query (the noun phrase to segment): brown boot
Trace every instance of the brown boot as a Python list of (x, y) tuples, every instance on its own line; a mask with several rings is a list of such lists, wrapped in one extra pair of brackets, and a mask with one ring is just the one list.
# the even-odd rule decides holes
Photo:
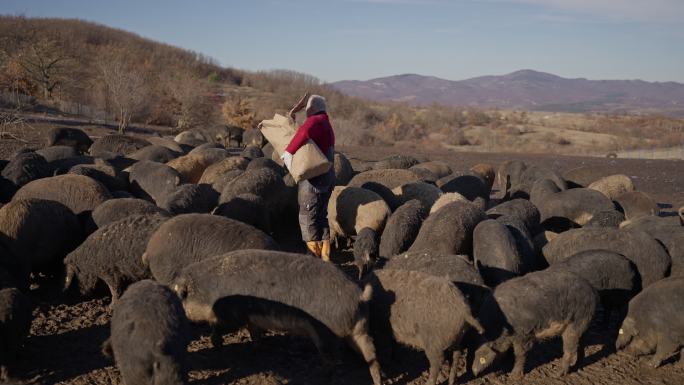
[(330, 240), (324, 240), (320, 242), (321, 246), (321, 256), (322, 260), (326, 262), (330, 262), (330, 258), (331, 246)]
[(321, 247), (320, 242), (316, 241), (308, 241), (310, 242), (306, 242), (306, 246), (309, 252), (315, 256), (320, 258), (321, 256)]

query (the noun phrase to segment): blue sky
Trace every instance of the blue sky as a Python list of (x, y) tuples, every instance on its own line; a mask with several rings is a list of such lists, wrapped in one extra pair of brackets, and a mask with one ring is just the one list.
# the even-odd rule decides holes
[(352, 79), (362, 80), (403, 73), (416, 73), (457, 80), (482, 75), (502, 74), (528, 68), (570, 77), (584, 77), (592, 79), (642, 79), (652, 81), (684, 81), (684, 0), (317, 0), (114, 0), (0, 0), (0, 13), (44, 17), (80, 18), (131, 31), (146, 37), (197, 51), (215, 58), (223, 65), (252, 70), (291, 69), (315, 75), (325, 81)]

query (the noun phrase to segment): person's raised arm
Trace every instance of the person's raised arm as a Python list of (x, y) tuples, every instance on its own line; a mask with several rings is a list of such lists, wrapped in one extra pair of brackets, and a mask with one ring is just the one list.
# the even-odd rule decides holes
[(307, 91), (304, 95), (294, 107), (290, 110), (288, 114), (292, 119), (296, 121), (296, 113), (300, 111), (306, 107), (310, 93)]

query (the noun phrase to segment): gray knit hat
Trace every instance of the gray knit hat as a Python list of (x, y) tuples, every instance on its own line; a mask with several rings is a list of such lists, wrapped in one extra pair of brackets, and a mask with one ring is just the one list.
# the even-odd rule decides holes
[(326, 102), (325, 98), (319, 95), (311, 95), (308, 100), (306, 108), (306, 112), (308, 116), (313, 115), (320, 112), (326, 111)]

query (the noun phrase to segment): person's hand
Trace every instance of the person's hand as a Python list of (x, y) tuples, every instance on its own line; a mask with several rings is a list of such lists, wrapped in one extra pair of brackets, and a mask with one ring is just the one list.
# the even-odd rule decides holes
[(309, 97), (310, 93), (307, 91), (304, 95), (292, 109), (290, 110), (289, 115), (294, 119), (297, 112), (298, 112), (305, 108)]
[(284, 164), (288, 170), (290, 170), (292, 166), (293, 155), (286, 151), (284, 151), (280, 158), (282, 159)]

